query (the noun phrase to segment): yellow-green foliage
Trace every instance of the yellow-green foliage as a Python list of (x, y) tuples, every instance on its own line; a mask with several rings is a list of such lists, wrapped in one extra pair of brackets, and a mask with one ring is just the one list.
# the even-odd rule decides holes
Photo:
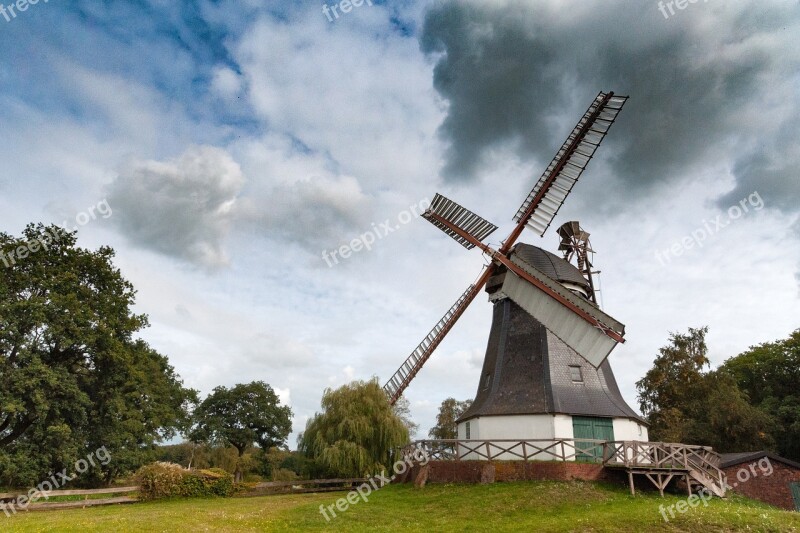
[(136, 479), (140, 486), (140, 498), (146, 500), (180, 497), (230, 496), (234, 490), (233, 475), (221, 469), (215, 469), (192, 471), (175, 464), (159, 462), (142, 467), (136, 474)]
[(369, 476), (390, 468), (393, 449), (408, 443), (408, 431), (402, 419), (395, 414), (377, 380), (357, 381), (334, 390), (327, 389), (323, 394), (322, 403), (323, 413), (319, 413), (307, 423), (306, 430), (299, 441), (299, 450), (315, 461), (323, 475), (347, 477)]

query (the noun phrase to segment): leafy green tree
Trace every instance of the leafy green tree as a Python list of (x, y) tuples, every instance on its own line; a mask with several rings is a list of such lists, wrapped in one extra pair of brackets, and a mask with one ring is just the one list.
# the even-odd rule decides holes
[(636, 383), (641, 411), (651, 424), (650, 439), (661, 441), (666, 434), (675, 434), (675, 424), (680, 424), (682, 419), (677, 412), (685, 413), (685, 408), (697, 385), (702, 381), (704, 368), (710, 365), (705, 338), (708, 327), (690, 328), (688, 334), (670, 333), (670, 344), (660, 349), (652, 367), (643, 378)]
[(408, 443), (408, 431), (402, 419), (395, 414), (383, 390), (375, 378), (369, 381), (356, 381), (335, 390), (326, 389), (322, 398), (322, 413), (318, 413), (308, 421), (305, 431), (299, 438), (299, 450), (315, 462), (321, 475), (348, 477), (368, 476), (388, 469), (392, 459), (394, 449)]
[(771, 450), (774, 446), (773, 433), (775, 429), (774, 421), (769, 415), (750, 403), (746, 393), (740, 390), (733, 378), (724, 371), (716, 371), (707, 373), (701, 383), (697, 385), (685, 408), (686, 415), (682, 425), (683, 433), (679, 442), (712, 446), (717, 451), (722, 453), (760, 450), (765, 449)]
[(237, 450), (239, 459), (235, 471), (235, 481), (242, 481), (242, 467), (241, 460), (248, 448), (256, 444), (264, 450), (277, 446), (285, 446), (291, 427), (292, 410), (287, 406), (281, 406), (279, 398), (271, 387), (263, 381), (256, 381), (248, 384), (239, 384), (229, 389), (225, 387), (216, 387), (208, 397), (199, 405), (194, 414), (196, 426), (192, 434), (192, 440), (228, 444)]
[(773, 420), (765, 413), (752, 405), (746, 393), (740, 390), (735, 380), (723, 371), (703, 372), (709, 364), (705, 339), (708, 327), (698, 329), (690, 328), (688, 334), (671, 333), (670, 344), (662, 348), (651, 369), (636, 385), (639, 392), (640, 407), (650, 423), (650, 438), (655, 441), (678, 442), (711, 446), (720, 452), (743, 451), (769, 448), (773, 445), (772, 432), (774, 425)]
[(117, 473), (135, 469), (148, 458), (157, 442), (170, 438), (187, 425), (189, 404), (196, 400), (196, 393), (184, 387), (165, 357), (132, 336), (147, 325), (147, 316), (133, 313), (135, 290), (112, 263), (114, 252), (109, 246), (92, 251), (76, 247), (76, 235), (56, 226), (28, 225), (20, 239), (0, 232), (0, 424), (0, 484), (25, 486), (47, 477), (48, 473), (72, 467), (73, 463), (105, 445), (112, 458), (108, 465), (95, 467), (80, 476), (80, 484), (108, 483)]
[(411, 419), (410, 402), (405, 396), (400, 396), (393, 406), (393, 411), (403, 422), (407, 429), (409, 434), (409, 438), (413, 438), (419, 429), (419, 425)]
[(796, 461), (800, 461), (800, 328), (786, 339), (774, 342), (765, 343), (752, 347), (747, 351), (726, 361), (722, 366), (722, 370), (731, 374), (741, 390), (747, 394), (751, 402), (773, 418), (776, 423), (774, 430), (777, 450), (781, 455)]
[(436, 420), (436, 424), (429, 432), (429, 437), (436, 440), (449, 439), (458, 439), (456, 421), (472, 404), (472, 400), (458, 401), (453, 398), (447, 398), (440, 405)]

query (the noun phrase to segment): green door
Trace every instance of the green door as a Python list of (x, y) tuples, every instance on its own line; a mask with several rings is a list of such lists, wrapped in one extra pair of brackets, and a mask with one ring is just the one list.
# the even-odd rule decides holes
[(800, 511), (800, 482), (791, 482), (790, 486), (792, 494), (794, 501), (796, 511)]
[(610, 441), (614, 441), (613, 426), (612, 419), (607, 418), (585, 417), (580, 417), (572, 416), (573, 430), (576, 448), (576, 460), (589, 461), (602, 460), (603, 447), (589, 442), (583, 441), (580, 439), (586, 439)]

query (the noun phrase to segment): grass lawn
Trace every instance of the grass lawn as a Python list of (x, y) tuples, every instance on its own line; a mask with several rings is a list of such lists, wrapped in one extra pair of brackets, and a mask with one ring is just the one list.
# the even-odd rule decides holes
[(488, 485), (430, 485), (421, 490), (405, 485), (392, 485), (372, 494), (367, 502), (360, 501), (328, 523), (319, 512), (319, 506), (332, 504), (346, 493), (329, 493), (271, 496), (251, 498), (178, 500), (84, 509), (29, 513), (6, 518), (0, 514), (0, 530), (12, 532), (105, 532), (128, 531), (166, 532), (187, 531), (472, 531), (616, 531), (625, 532), (648, 531), (715, 532), (738, 531), (800, 531), (800, 513), (785, 512), (735, 495), (727, 500), (712, 499), (707, 507), (701, 504), (665, 523), (659, 509), (661, 505), (669, 506), (683, 500), (677, 496), (659, 497), (657, 493), (630, 495), (624, 487), (583, 482), (519, 482)]

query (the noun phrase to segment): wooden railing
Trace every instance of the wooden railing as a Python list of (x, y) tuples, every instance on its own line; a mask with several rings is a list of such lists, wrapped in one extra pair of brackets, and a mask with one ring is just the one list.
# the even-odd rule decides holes
[(471, 460), (514, 460), (585, 461), (601, 463), (609, 467), (623, 467), (629, 470), (676, 472), (688, 475), (720, 497), (724, 496), (727, 485), (726, 474), (719, 468), (720, 456), (708, 447), (674, 443), (632, 441), (608, 441), (589, 439), (536, 439), (518, 440), (510, 439), (472, 440), (449, 439), (445, 440), (426, 440), (416, 441), (402, 448), (400, 453), (406, 457), (421, 449), (432, 460), (456, 461)]
[(719, 496), (724, 496), (727, 483), (726, 474), (719, 468), (720, 462), (720, 456), (709, 447), (689, 445), (677, 443), (624, 441), (607, 443), (603, 461), (605, 465), (633, 468), (688, 471), (699, 482)]
[(456, 439), (447, 439), (443, 440), (422, 440), (413, 442), (401, 449), (401, 454), (405, 457), (420, 449), (432, 460), (548, 460), (569, 461), (580, 460), (601, 462), (604, 456), (604, 447), (608, 441), (589, 439), (528, 439), (524, 440), (506, 439), (481, 440), (477, 439), (464, 440)]

